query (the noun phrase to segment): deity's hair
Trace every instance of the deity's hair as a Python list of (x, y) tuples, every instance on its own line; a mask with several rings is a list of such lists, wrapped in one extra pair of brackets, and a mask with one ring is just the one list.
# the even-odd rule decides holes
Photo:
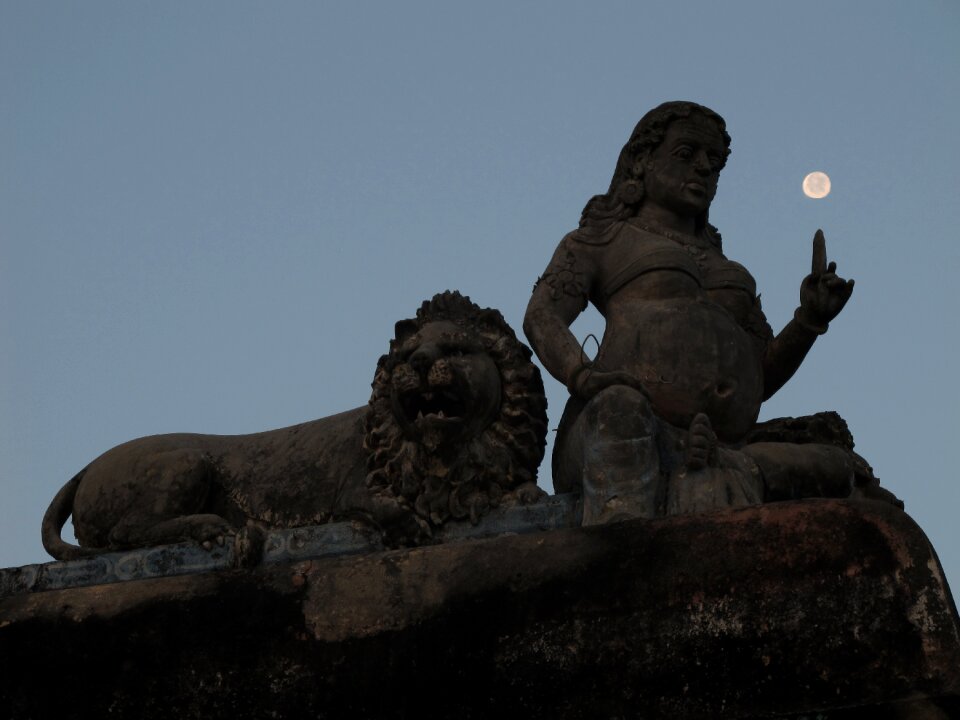
[[(582, 211), (579, 228), (574, 234), (595, 238), (605, 232), (612, 225), (635, 215), (643, 201), (642, 182), (637, 196), (625, 201), (620, 191), (622, 184), (635, 178), (632, 169), (636, 162), (662, 142), (670, 122), (698, 114), (713, 122), (721, 134), (726, 150), (723, 160), (724, 165), (729, 152), (730, 138), (723, 118), (711, 109), (690, 101), (670, 101), (662, 104), (646, 113), (636, 125), (629, 139), (622, 149), (608, 190), (605, 194), (592, 196)], [(697, 233), (706, 235), (719, 246), (719, 234), (707, 221), (707, 211), (696, 219)]]

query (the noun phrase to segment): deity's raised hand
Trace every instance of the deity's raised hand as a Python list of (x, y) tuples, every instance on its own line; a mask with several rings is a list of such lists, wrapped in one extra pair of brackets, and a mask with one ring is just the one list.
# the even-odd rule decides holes
[(827, 263), (825, 240), (822, 230), (817, 230), (813, 242), (812, 267), (811, 273), (802, 282), (800, 296), (800, 306), (795, 317), (799, 322), (819, 332), (825, 332), (827, 324), (839, 314), (852, 294), (855, 280), (846, 280), (836, 275), (836, 262)]

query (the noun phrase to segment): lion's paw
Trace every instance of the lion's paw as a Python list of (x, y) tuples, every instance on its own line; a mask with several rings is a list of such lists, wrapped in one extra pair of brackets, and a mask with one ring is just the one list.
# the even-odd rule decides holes
[(514, 490), (517, 499), (521, 504), (526, 505), (535, 503), (548, 494), (534, 482), (528, 482), (521, 485)]
[(182, 519), (187, 525), (187, 533), (189, 537), (202, 545), (205, 549), (210, 550), (216, 545), (223, 546), (226, 537), (236, 534), (236, 530), (226, 519), (214, 514), (201, 514), (186, 517)]

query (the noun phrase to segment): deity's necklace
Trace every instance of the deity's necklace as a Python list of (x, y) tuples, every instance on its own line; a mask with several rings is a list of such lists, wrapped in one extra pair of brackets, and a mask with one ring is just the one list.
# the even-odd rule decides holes
[(635, 227), (651, 234), (662, 236), (673, 241), (679, 245), (694, 259), (701, 271), (706, 267), (707, 254), (708, 242), (694, 236), (674, 231), (655, 225), (649, 225), (639, 222), (635, 217), (627, 221)]

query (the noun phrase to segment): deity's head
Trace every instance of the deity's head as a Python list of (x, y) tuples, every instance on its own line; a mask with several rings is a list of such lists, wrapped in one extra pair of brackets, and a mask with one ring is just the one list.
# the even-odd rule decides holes
[[(719, 138), (718, 156), (714, 160), (714, 166), (717, 171), (722, 168), (730, 151), (730, 139), (723, 118), (708, 108), (692, 102), (682, 101), (664, 103), (645, 114), (637, 124), (620, 154), (607, 194), (594, 196), (585, 207), (580, 221), (581, 228), (602, 229), (614, 222), (636, 215), (645, 198), (644, 175), (650, 158), (664, 141), (672, 124), (680, 122), (705, 126)], [(707, 228), (708, 201), (696, 218), (698, 231)]]

